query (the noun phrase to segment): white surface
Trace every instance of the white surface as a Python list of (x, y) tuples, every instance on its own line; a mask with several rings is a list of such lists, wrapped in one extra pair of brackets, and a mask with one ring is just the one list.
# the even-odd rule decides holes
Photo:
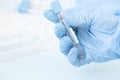
[(3, 1), (5, 5), (0, 7), (8, 6), (8, 10), (7, 7), (5, 10), (1, 9), (0, 10), (0, 22), (1, 20), (0, 27), (0, 61), (4, 61), (4, 60), (22, 56), (35, 53), (42, 51), (46, 51), (47, 50), (51, 47), (56, 43), (56, 38), (54, 34), (54, 29), (53, 24), (46, 20), (43, 15), (43, 8), (41, 7), (47, 8), (47, 6), (41, 5), (40, 8), (40, 12), (38, 13), (18, 14), (17, 9), (18, 5), (14, 5), (14, 4), (18, 4), (17, 1), (13, 3), (12, 2), (6, 6), (5, 1)]
[(118, 61), (114, 61), (106, 63), (98, 64), (92, 64), (84, 66), (80, 68), (77, 68), (68, 63), (68, 62), (64, 56), (58, 51), (58, 47), (54, 48), (50, 48), (52, 49), (45, 52), (43, 52), (33, 55), (26, 56), (24, 57), (18, 58), (4, 62), (0, 63), (0, 80), (119, 80), (120, 78), (119, 76), (120, 72), (120, 60)]
[[(6, 8), (4, 9), (1, 7), (0, 6), (1, 10), (2, 13), (0, 15), (1, 19), (0, 32), (0, 54), (1, 54), (5, 55), (1, 52), (8, 52), (8, 54), (20, 54), (26, 55), (27, 54), (34, 53), (34, 54), (26, 56), (16, 58), (12, 57), (11, 58), (15, 58), (6, 61), (0, 62), (0, 80), (119, 80), (120, 78), (119, 73), (120, 75), (120, 60), (113, 61), (105, 63), (97, 64), (93, 63), (89, 65), (84, 66), (80, 68), (77, 68), (71, 65), (63, 55), (59, 51), (59, 49), (58, 42), (56, 42), (57, 38), (55, 38), (53, 31), (53, 27), (51, 28), (48, 27), (51, 25), (48, 21), (44, 19), (45, 21), (45, 25), (42, 21), (41, 23), (41, 19), (43, 21), (43, 16), (42, 19), (40, 14), (40, 17), (38, 14), (36, 15), (31, 14), (27, 15), (20, 15), (16, 13), (15, 12), (15, 16), (12, 12), (15, 10), (14, 6), (20, 1), (14, 0), (1, 0), (0, 2), (1, 6), (9, 5), (15, 4), (13, 7), (14, 8), (10, 7), (10, 9)], [(54, 39), (55, 40), (55, 44), (50, 45), (48, 40), (47, 42), (45, 36), (50, 39)], [(11, 11), (9, 14), (2, 14), (3, 13), (8, 12)], [(9, 55), (7, 59), (11, 56), (12, 55)], [(5, 22), (9, 22), (10, 26), (9, 24)], [(47, 33), (48, 30), (49, 31), (47, 35), (46, 33)], [(45, 35), (42, 35), (42, 33), (44, 34), (45, 32)], [(13, 43), (17, 43), (15, 44), (13, 46)], [(47, 27), (47, 31), (44, 29), (46, 29)], [(20, 44), (22, 43), (26, 43), (24, 44)], [(24, 46), (23, 48), (20, 46)], [(2, 58), (4, 57), (0, 57), (0, 59)], [(25, 23), (26, 25), (26, 26), (24, 25)], [(2, 35), (4, 34), (5, 36)], [(44, 44), (42, 43), (45, 42)], [(26, 45), (26, 48), (25, 46), (24, 45)], [(47, 47), (50, 46), (52, 47)], [(8, 45), (9, 43), (9, 47)]]
[[(43, 18), (44, 17), (38, 17), (42, 15), (37, 16), (31, 15), (20, 15), (15, 14), (15, 15), (2, 14), (0, 15), (1, 19), (0, 17), (1, 22), (0, 27), (0, 61), (5, 58), (10, 57), (12, 58), (13, 57), (25, 55), (37, 52), (46, 50), (50, 48), (54, 43), (55, 45), (56, 40), (53, 29), (54, 29), (50, 24), (46, 22), (45, 24), (44, 21), (48, 21)], [(48, 24), (50, 25), (45, 25)]]

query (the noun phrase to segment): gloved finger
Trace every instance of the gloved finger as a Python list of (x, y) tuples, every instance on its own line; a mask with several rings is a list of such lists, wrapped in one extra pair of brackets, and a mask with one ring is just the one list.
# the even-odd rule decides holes
[[(72, 27), (81, 27), (85, 28), (85, 27), (89, 26), (92, 20), (92, 16), (93, 17), (95, 16), (92, 14), (82, 13), (78, 11), (76, 10), (78, 9), (68, 9), (70, 10), (66, 10), (63, 15), (64, 18), (68, 25)], [(52, 9), (44, 12), (44, 16), (49, 20), (55, 23), (58, 23), (59, 21), (58, 17), (57, 16), (53, 11)]]
[(70, 63), (75, 66), (79, 66), (78, 67), (86, 64), (87, 63), (86, 60), (80, 60), (79, 57), (79, 52), (77, 48), (75, 47), (73, 47), (70, 51), (68, 55), (67, 56)]
[(60, 49), (63, 54), (67, 56), (67, 54), (68, 54), (70, 50), (73, 46), (71, 39), (68, 37), (66, 36), (60, 39)]
[(62, 25), (64, 24), (58, 23), (55, 28), (55, 32), (56, 36), (60, 39), (66, 35), (65, 26)]
[(59, 21), (58, 17), (57, 16), (53, 11), (52, 9), (50, 10), (48, 10), (44, 12), (44, 16), (49, 20), (55, 23), (58, 23)]
[(95, 15), (92, 13), (87, 14), (89, 13), (82, 13), (78, 11), (75, 11), (78, 9), (68, 9), (70, 10), (66, 10), (64, 13), (64, 18), (67, 23), (67, 25), (68, 23), (70, 27), (71, 26), (73, 28), (86, 28), (91, 25), (91, 23), (93, 20)]

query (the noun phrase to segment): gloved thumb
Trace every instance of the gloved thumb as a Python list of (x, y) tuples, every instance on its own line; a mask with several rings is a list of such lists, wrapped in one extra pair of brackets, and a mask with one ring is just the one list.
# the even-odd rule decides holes
[[(78, 9), (68, 9), (70, 10), (66, 10), (63, 15), (64, 18), (68, 25), (72, 27), (78, 27), (85, 28), (90, 25), (90, 24), (92, 20), (93, 14), (83, 13), (82, 13), (78, 11), (76, 10)], [(44, 16), (49, 20), (55, 23), (58, 23), (59, 21), (58, 17), (57, 16), (54, 12), (53, 10), (48, 10), (44, 12)]]
[(58, 23), (59, 21), (57, 16), (51, 8), (50, 10), (48, 10), (44, 12), (44, 16), (49, 20), (55, 23)]

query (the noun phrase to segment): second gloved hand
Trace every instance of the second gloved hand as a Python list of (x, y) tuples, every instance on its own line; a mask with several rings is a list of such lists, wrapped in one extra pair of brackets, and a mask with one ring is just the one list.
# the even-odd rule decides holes
[(77, 11), (77, 9), (71, 9), (64, 12), (64, 18), (67, 23), (71, 28), (75, 29), (76, 36), (77, 36), (79, 40), (82, 45), (81, 47), (85, 49), (86, 56), (85, 60), (81, 61), (80, 60), (78, 57), (79, 53), (77, 49), (77, 48), (74, 47), (71, 40), (70, 39), (66, 34), (65, 28), (59, 21), (57, 17), (54, 13), (53, 10), (49, 10), (45, 12), (45, 14), (46, 18), (50, 20), (55, 23), (56, 23), (56, 26), (55, 31), (56, 35), (60, 40), (60, 48), (61, 52), (65, 54), (67, 57), (70, 63), (76, 66), (81, 66), (85, 64), (87, 64), (91, 62), (104, 62), (120, 58), (120, 38), (120, 21), (119, 17), (112, 15), (105, 14), (91, 13), (89, 14), (88, 12), (87, 14)]

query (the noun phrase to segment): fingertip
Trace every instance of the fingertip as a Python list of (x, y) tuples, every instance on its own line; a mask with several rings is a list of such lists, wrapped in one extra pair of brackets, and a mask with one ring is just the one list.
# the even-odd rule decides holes
[(70, 51), (68, 55), (67, 55), (69, 62), (73, 65), (77, 67), (79, 67), (86, 64), (86, 61), (84, 60), (81, 61), (78, 56), (79, 56), (79, 52), (77, 48), (75, 47), (73, 47)]
[(66, 35), (65, 28), (61, 23), (58, 23), (55, 28), (55, 32), (56, 36), (60, 39)]
[(49, 20), (55, 23), (58, 23), (59, 21), (57, 15), (55, 15), (52, 9), (50, 10), (48, 10), (44, 12), (44, 16)]
[(75, 47), (73, 48), (72, 48), (67, 56), (68, 57), (68, 61), (73, 65), (78, 66), (80, 66), (80, 63), (78, 59), (78, 51)]
[(66, 36), (60, 39), (60, 49), (62, 53), (66, 56), (67, 56), (70, 50), (73, 46), (72, 42), (69, 37)]

